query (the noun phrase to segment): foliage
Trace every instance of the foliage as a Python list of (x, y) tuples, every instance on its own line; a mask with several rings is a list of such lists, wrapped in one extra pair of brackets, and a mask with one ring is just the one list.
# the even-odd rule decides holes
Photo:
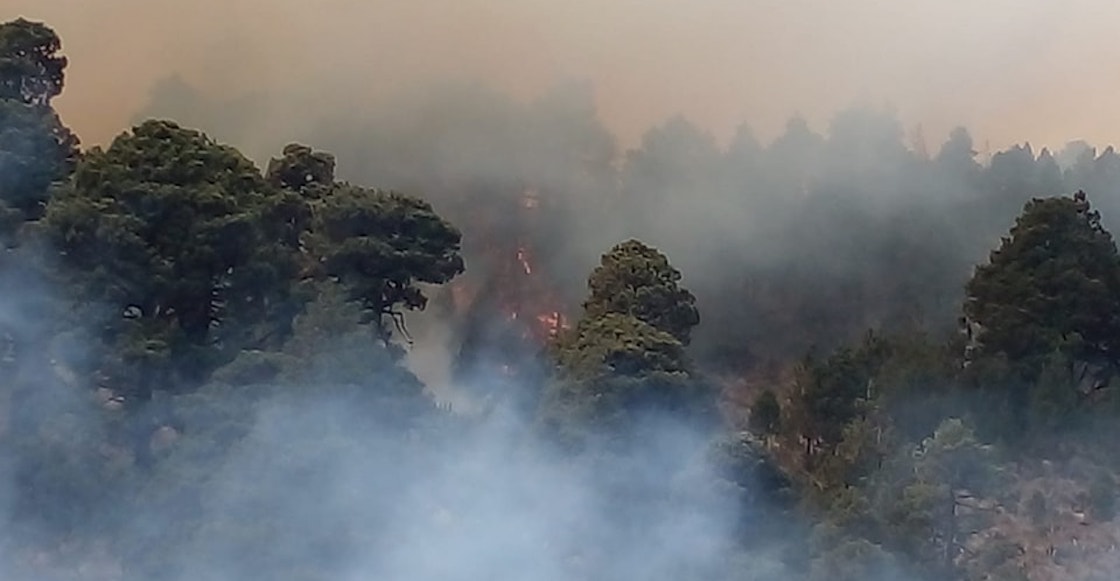
[(1084, 192), (1072, 196), (1032, 200), (1024, 208), (1010, 234), (992, 254), (988, 263), (980, 266), (968, 284), (964, 311), (970, 322), (978, 324), (976, 357), (1003, 356), (1027, 368), (1023, 371), (1037, 376), (1042, 366), (1042, 360), (1057, 350), (1087, 364), (1114, 365), (1120, 326), (1120, 259), (1111, 236), (1101, 224), (1099, 212), (1092, 210)]
[(922, 502), (927, 508), (926, 526), (929, 530), (923, 537), (935, 539), (931, 546), (941, 553), (931, 558), (930, 568), (947, 572), (954, 570), (963, 551), (965, 537), (973, 532), (963, 527), (961, 508), (965, 498), (983, 493), (985, 484), (990, 483), (993, 470), (989, 450), (977, 441), (973, 432), (959, 419), (949, 418), (914, 451), (914, 466), (916, 481), (905, 489), (906, 493), (917, 491), (925, 497)]
[(64, 71), (67, 65), (67, 59), (57, 54), (61, 47), (61, 41), (55, 32), (44, 24), (20, 18), (0, 25), (0, 100), (13, 100), (32, 105), (47, 106), (51, 99), (61, 93), (64, 80)]
[(669, 334), (684, 345), (688, 344), (691, 330), (700, 320), (694, 297), (689, 291), (680, 287), (681, 273), (669, 264), (667, 257), (655, 249), (635, 240), (629, 240), (616, 246), (601, 258), (601, 263), (588, 278), (589, 296), (584, 305), (585, 317), (596, 318), (612, 313), (632, 316)]
[(808, 579), (812, 581), (838, 580), (849, 581), (858, 581), (871, 578), (889, 578), (898, 574), (899, 569), (894, 556), (880, 546), (863, 539), (836, 539), (833, 546), (823, 545), (830, 536), (827, 532), (816, 531), (815, 550), (818, 555), (811, 563)]
[(335, 159), (333, 155), (325, 152), (316, 152), (309, 147), (298, 144), (288, 144), (282, 151), (282, 157), (270, 159), (266, 172), (266, 179), (274, 186), (298, 192), (305, 197), (316, 198), (322, 197), (324, 189), (329, 190), (334, 184)]
[(1076, 413), (1099, 401), (1117, 371), (1120, 328), (1120, 259), (1110, 233), (1102, 226), (1099, 212), (1092, 209), (1083, 191), (1072, 196), (1036, 199), (1029, 202), (987, 264), (979, 266), (967, 286), (968, 295), (963, 307), (970, 335), (967, 356), (973, 366), (970, 372), (981, 391), (990, 394), (1010, 419), (1004, 434), (1022, 434), (1032, 425), (1052, 429), (1069, 425)]
[(822, 362), (807, 361), (797, 395), (797, 403), (800, 420), (796, 427), (807, 439), (816, 454), (818, 448), (826, 452), (835, 448), (843, 439), (844, 430), (850, 423), (864, 415), (874, 395), (872, 388), (872, 378), (887, 352), (885, 342), (874, 335), (869, 335), (857, 349), (842, 348)]
[(973, 431), (958, 418), (949, 418), (942, 423), (930, 438), (925, 439), (915, 453), (915, 467), (918, 478), (930, 482), (941, 483), (950, 489), (975, 488), (984, 482), (990, 466), (985, 457), (990, 451), (978, 442)]
[(556, 357), (560, 372), (554, 383), (546, 389), (542, 404), (543, 421), (555, 429), (569, 433), (619, 430), (644, 413), (661, 412), (685, 419), (710, 412), (706, 404), (710, 388), (693, 376), (682, 346), (674, 337), (631, 316), (609, 314), (600, 318), (581, 321), (571, 333), (557, 344)]
[(95, 148), (81, 161), (69, 185), (49, 203), (45, 228), (65, 263), (78, 274), (87, 298), (109, 305), (105, 342), (114, 347), (114, 357), (141, 375), (132, 377), (133, 387), (142, 398), (150, 389), (168, 388), (183, 380), (197, 381), (202, 371), (212, 368), (223, 356), (255, 341), (254, 325), (265, 321), (289, 299), (289, 283), (296, 271), (294, 231), (303, 212), (301, 200), (269, 186), (254, 166), (232, 148), (214, 143), (205, 135), (165, 121), (150, 121), (117, 138), (107, 150)]
[(611, 313), (597, 318), (582, 319), (571, 334), (558, 344), (557, 361), (568, 373), (580, 378), (592, 378), (608, 375), (640, 376), (657, 373), (672, 374), (687, 374), (690, 370), (681, 343), (669, 334), (632, 316)]
[(339, 282), (347, 288), (351, 299), (359, 302), (367, 311), (367, 317), (377, 325), (383, 338), (387, 340), (391, 331), (385, 326), (385, 318), (394, 320), (399, 331), (404, 331), (401, 309), (418, 310), (426, 306), (428, 300), (417, 283), (442, 284), (464, 271), (464, 264), (459, 252), (461, 234), (455, 228), (437, 214), (429, 203), (400, 193), (339, 184), (328, 195), (314, 204), (314, 215), (309, 246), (318, 263), (321, 275)]
[(632, 239), (615, 247), (589, 277), (590, 296), (584, 304), (584, 314), (574, 328), (560, 335), (553, 346), (557, 372), (555, 380), (545, 391), (540, 412), (544, 423), (560, 433), (569, 435), (632, 426), (635, 418), (650, 413), (659, 413), (689, 421), (711, 417), (713, 410), (712, 389), (695, 372), (684, 350), (689, 330), (699, 319), (691, 293), (677, 285), (680, 275), (658, 251)]
[(752, 429), (757, 432), (764, 435), (773, 435), (779, 431), (781, 418), (781, 406), (772, 390), (767, 389), (760, 395), (751, 408), (749, 421)]
[(316, 287), (315, 297), (294, 320), (292, 334), (278, 351), (245, 351), (229, 364), (215, 371), (212, 380), (215, 384), (231, 386), (254, 385), (271, 385), (296, 393), (310, 389), (339, 398), (353, 398), (354, 405), (368, 407), (368, 414), (387, 424), (405, 426), (433, 411), (434, 406), (422, 383), (409, 371), (400, 365), (399, 346), (376, 343), (377, 330), (373, 325), (362, 322), (362, 312), (359, 306), (346, 300), (346, 291), (334, 283), (324, 283)]
[(42, 24), (20, 19), (0, 25), (0, 239), (4, 244), (11, 245), (22, 222), (39, 218), (43, 213), (51, 185), (64, 179), (72, 170), (79, 156), (77, 138), (63, 124), (49, 104), (50, 100), (61, 92), (66, 59), (56, 54), (61, 44), (54, 31)]
[[(0, 202), (3, 212), (12, 214), (16, 221), (32, 220), (41, 217), (49, 196), (49, 187), (69, 175), (78, 159), (77, 140), (61, 122), (53, 110), (42, 106), (24, 104), (18, 101), (0, 99)], [(3, 230), (9, 236), (15, 229), (10, 219), (4, 219)]]

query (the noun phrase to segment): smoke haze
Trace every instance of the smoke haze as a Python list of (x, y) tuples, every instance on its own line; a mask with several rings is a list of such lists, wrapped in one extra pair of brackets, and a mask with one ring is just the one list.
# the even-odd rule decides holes
[[(296, 579), (678, 579), (752, 581), (807, 577), (809, 525), (779, 498), (790, 483), (758, 474), (766, 468), (740, 422), (717, 435), (661, 417), (636, 419), (634, 431), (576, 453), (540, 436), (536, 402), (545, 381), (549, 316), (575, 316), (600, 253), (632, 236), (663, 250), (697, 296), (701, 317), (689, 353), (707, 378), (732, 378), (851, 341), (870, 328), (947, 330), (956, 323), (964, 280), (1007, 229), (1027, 197), (1087, 189), (1111, 226), (1120, 215), (1120, 155), (1083, 146), (1052, 154), (1073, 138), (1108, 144), (1120, 131), (1112, 102), (1120, 47), (1111, 41), (1120, 10), (1105, 0), (964, 2), (639, 0), (374, 0), (154, 2), (150, 0), (1, 0), (5, 14), (45, 21), (58, 32), (71, 65), (57, 109), (86, 145), (105, 144), (137, 120), (165, 116), (236, 146), (260, 165), (294, 140), (337, 155), (339, 179), (417, 194), (462, 230), (466, 273), (437, 289), (426, 312), (407, 314), (412, 340), (404, 369), (357, 324), (340, 330), (305, 316), (294, 351), (274, 352), (261, 368), (291, 366), (296, 379), (249, 381), (261, 352), (247, 351), (192, 393), (161, 394), (125, 418), (83, 363), (82, 338), (55, 341), (63, 315), (28, 316), (35, 293), (0, 293), (0, 330), (34, 356), (16, 375), (10, 443), (0, 442), (0, 506), (4, 522), (41, 522), (66, 542), (33, 528), (0, 537), (0, 569), (67, 572), (105, 555), (103, 579), (257, 579), (279, 572)], [(324, 320), (358, 320), (325, 301), (316, 303)], [(15, 290), (39, 279), (19, 271), (0, 281)], [(1031, 142), (976, 161), (975, 150)], [(423, 388), (454, 408), (455, 414), (419, 396)], [(39, 482), (72, 485), (40, 493)], [(910, 579), (867, 573), (860, 579)]]
[[(107, 404), (98, 410), (87, 387), (66, 371), (85, 354), (82, 349), (60, 348), (56, 340), (41, 356), (53, 364), (14, 369), (10, 405), (22, 406), (15, 426), (0, 425), (0, 514), (5, 526), (0, 539), (0, 575), (17, 581), (154, 579), (226, 581), (275, 578), (314, 580), (597, 579), (704, 579), (762, 581), (782, 578), (785, 566), (760, 550), (742, 572), (731, 574), (734, 559), (746, 558), (734, 546), (747, 525), (755, 536), (778, 528), (762, 516), (766, 506), (749, 502), (759, 495), (750, 463), (728, 463), (712, 445), (712, 431), (655, 414), (637, 420), (628, 438), (600, 441), (588, 452), (574, 455), (532, 436), (533, 430), (518, 413), (503, 408), (466, 422), (431, 410), (411, 418), (392, 405), (407, 377), (387, 370), (362, 374), (360, 386), (344, 370), (370, 363), (369, 344), (354, 349), (353, 336), (327, 339), (301, 365), (318, 370), (318, 381), (305, 385), (227, 385), (219, 380), (191, 394), (155, 398), (127, 421)], [(0, 303), (0, 333), (17, 345), (44, 344), (51, 318), (29, 320), (22, 312), (38, 312), (50, 287), (33, 274), (5, 272), (0, 283), (41, 290), (34, 294), (6, 293)], [(142, 466), (122, 446), (120, 427), (135, 422), (151, 456)], [(69, 523), (61, 541), (52, 542), (58, 523)], [(20, 503), (10, 501), (19, 487), (25, 495)]]
[(926, 138), (937, 144), (955, 124), (970, 126), (979, 143), (998, 148), (1026, 140), (1055, 148), (1076, 137), (1102, 143), (1120, 130), (1120, 122), (1109, 111), (1117, 86), (1112, 68), (1120, 49), (1111, 39), (1120, 9), (1107, 0), (1075, 0), (1070, 2), (929, 0), (900, 4), (875, 0), (701, 1), (638, 0), (549, 2), (538, 0), (375, 0), (158, 2), (139, 0), (4, 0), (4, 13), (49, 21), (58, 31), (72, 60), (65, 94), (56, 102), (60, 112), (87, 144), (103, 143), (119, 132), (144, 105), (155, 83), (175, 73), (215, 98), (228, 99), (250, 92), (284, 95), (283, 115), (317, 106), (366, 105), (407, 87), (447, 78), (480, 80), (520, 98), (532, 97), (563, 78), (592, 82), (602, 117), (625, 144), (633, 144), (648, 126), (680, 112), (726, 141), (740, 122), (749, 120), (763, 138), (777, 135), (788, 116), (798, 111), (818, 127), (836, 110), (857, 101), (895, 105), (908, 128), (922, 124)]

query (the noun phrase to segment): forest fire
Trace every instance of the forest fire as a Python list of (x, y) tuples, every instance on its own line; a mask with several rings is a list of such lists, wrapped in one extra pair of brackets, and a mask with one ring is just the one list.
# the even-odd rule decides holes
[[(503, 304), (506, 312), (511, 314), (511, 319), (524, 321), (522, 335), (526, 339), (542, 344), (557, 336), (568, 325), (562, 312), (561, 301), (545, 276), (534, 266), (527, 245), (522, 245), (517, 248), (515, 255), (517, 264), (521, 267), (522, 276), (511, 277), (504, 282), (503, 286), (508, 285), (513, 291), (509, 301)], [(536, 208), (536, 204), (525, 207)]]
[(557, 311), (554, 311), (549, 313), (538, 315), (537, 320), (547, 332), (550, 337), (555, 337), (562, 331), (569, 327), (566, 320), (562, 314)]
[(476, 280), (474, 287), (461, 279), (451, 286), (456, 312), (463, 313), (477, 309), (497, 309), (502, 320), (513, 326), (515, 335), (538, 346), (544, 345), (568, 326), (564, 304), (546, 271), (537, 261), (537, 249), (545, 245), (547, 223), (541, 217), (546, 211), (537, 189), (530, 187), (521, 190), (513, 204), (486, 207), (471, 206), (472, 215), (464, 216), (465, 221), (480, 223), (469, 231), (489, 234), (485, 240), (475, 241), (480, 255), (476, 260), (482, 263), (487, 274), (484, 280)]
[(535, 269), (530, 259), (530, 255), (525, 246), (519, 246), (515, 253), (515, 264), (511, 264), (504, 269), (500, 269), (500, 274), (495, 280), (501, 302), (500, 307), (507, 321), (515, 323), (520, 327), (519, 334), (523, 339), (541, 345), (545, 344), (568, 326), (567, 321), (561, 310), (561, 302), (539, 269)]
[(474, 237), (463, 242), (474, 270), (449, 285), (450, 300), (454, 312), (461, 322), (462, 341), (457, 364), (460, 369), (484, 373), (488, 370), (503, 377), (519, 377), (541, 351), (569, 325), (566, 314), (567, 304), (553, 275), (554, 269), (546, 254), (552, 235), (549, 207), (534, 188), (524, 188), (503, 199), (505, 203), (477, 204), (469, 194), (462, 199), (461, 214), (455, 219)]
[(541, 272), (533, 266), (527, 246), (518, 246), (515, 254), (516, 262), (521, 268), (519, 275), (512, 272), (510, 267), (504, 270), (511, 275), (501, 280), (500, 286), (509, 290), (506, 301), (501, 304), (508, 320), (522, 322), (523, 327), (521, 334), (523, 338), (542, 344), (555, 337), (568, 326), (560, 306), (561, 302)]

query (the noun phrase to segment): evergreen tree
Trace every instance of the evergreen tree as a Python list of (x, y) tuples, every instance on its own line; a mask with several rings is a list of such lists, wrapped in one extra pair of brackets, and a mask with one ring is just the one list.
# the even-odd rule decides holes
[(123, 366), (122, 387), (143, 399), (153, 390), (197, 383), (210, 369), (242, 348), (274, 337), (271, 331), (261, 331), (258, 325), (291, 309), (286, 306), (297, 270), (298, 225), (304, 209), (300, 198), (271, 187), (252, 164), (232, 148), (217, 144), (203, 134), (166, 121), (148, 121), (114, 140), (108, 149), (95, 148), (81, 161), (70, 183), (50, 202), (45, 222), (46, 233), (81, 284), (85, 300), (99, 301), (113, 310), (106, 314), (104, 342), (113, 349), (110, 358)]
[(588, 430), (621, 428), (634, 413), (654, 411), (673, 414), (682, 418), (704, 417), (712, 411), (709, 386), (699, 379), (684, 349), (689, 330), (699, 319), (691, 293), (677, 285), (680, 275), (662, 254), (635, 239), (617, 246), (604, 256), (602, 263), (589, 277), (590, 296), (584, 304), (584, 313), (574, 328), (560, 335), (553, 347), (558, 374), (554, 383), (545, 390), (541, 413), (545, 422), (560, 430), (578, 433)]
[[(991, 253), (988, 263), (978, 267), (968, 284), (964, 312), (970, 336), (968, 358), (984, 367), (1005, 362), (1011, 374), (1008, 384), (1039, 385), (1035, 402), (1049, 408), (1074, 396), (1058, 392), (1072, 389), (1084, 395), (1107, 385), (1120, 361), (1120, 258), (1111, 235), (1101, 224), (1100, 214), (1092, 209), (1083, 191), (1073, 196), (1035, 199), (1028, 203), (1000, 247)], [(1060, 404), (1061, 410), (1069, 410), (1069, 404)]]
[(49, 102), (62, 91), (66, 58), (58, 55), (62, 44), (54, 31), (45, 25), (19, 19), (0, 25), (0, 242), (13, 245), (17, 230), (24, 221), (38, 219), (43, 213), (51, 185), (63, 180), (72, 170), (79, 156), (77, 138), (64, 126)]
[(700, 321), (693, 294), (680, 286), (681, 273), (671, 266), (665, 255), (637, 240), (630, 240), (616, 246), (602, 257), (600, 266), (593, 271), (588, 281), (590, 295), (584, 304), (585, 318), (594, 319), (611, 313), (632, 316), (670, 335), (686, 346), (689, 342), (692, 328)]

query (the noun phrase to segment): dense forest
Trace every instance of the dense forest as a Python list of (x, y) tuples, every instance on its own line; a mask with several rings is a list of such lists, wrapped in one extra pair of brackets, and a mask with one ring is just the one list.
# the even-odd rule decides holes
[(1106, 580), (1120, 564), (1117, 489), (1120, 463), (1107, 442), (1120, 435), (1120, 256), (1107, 226), (1120, 215), (1120, 154), (1076, 141), (1057, 153), (1024, 145), (984, 155), (963, 127), (932, 153), (888, 111), (857, 106), (838, 113), (823, 135), (795, 116), (778, 139), (764, 145), (745, 124), (726, 148), (682, 117), (666, 120), (626, 152), (598, 119), (589, 87), (565, 85), (527, 104), (477, 85), (446, 84), (403, 95), (377, 114), (330, 109), (300, 123), (276, 123), (265, 94), (219, 101), (174, 78), (159, 86), (137, 122), (104, 147), (84, 148), (53, 108), (69, 64), (58, 35), (46, 24), (19, 19), (0, 25), (0, 573), (12, 580), (232, 580), (450, 579), (776, 581)]

